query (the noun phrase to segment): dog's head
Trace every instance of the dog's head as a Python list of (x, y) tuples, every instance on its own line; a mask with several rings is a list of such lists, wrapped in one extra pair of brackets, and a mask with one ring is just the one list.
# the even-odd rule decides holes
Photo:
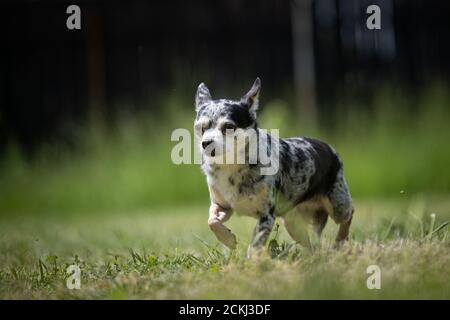
[(238, 139), (241, 137), (250, 134), (250, 131), (254, 132), (256, 128), (256, 112), (258, 108), (258, 100), (261, 83), (259, 78), (257, 78), (249, 91), (239, 100), (233, 100), (223, 99), (213, 100), (209, 91), (205, 84), (201, 83), (198, 88), (195, 98), (195, 109), (197, 114), (194, 126), (196, 135), (200, 145), (199, 147), (202, 153), (209, 159), (221, 156), (222, 157), (233, 150), (234, 154), (242, 152), (246, 148), (247, 139)]

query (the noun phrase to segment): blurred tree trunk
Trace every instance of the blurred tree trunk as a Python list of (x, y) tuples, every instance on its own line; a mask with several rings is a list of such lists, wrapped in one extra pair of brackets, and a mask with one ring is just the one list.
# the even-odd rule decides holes
[(312, 127), (316, 126), (317, 117), (315, 83), (314, 39), (313, 36), (313, 15), (312, 0), (293, 0), (292, 5), (292, 26), (293, 42), (294, 74), (296, 102), (300, 112), (300, 122)]
[(82, 28), (85, 27), (87, 34), (87, 43), (88, 83), (88, 97), (89, 109), (88, 114), (90, 123), (94, 128), (101, 129), (104, 127), (105, 121), (105, 110), (106, 106), (105, 91), (105, 77), (104, 54), (103, 34), (101, 17), (96, 8), (91, 6), (86, 12), (86, 24), (82, 24)]

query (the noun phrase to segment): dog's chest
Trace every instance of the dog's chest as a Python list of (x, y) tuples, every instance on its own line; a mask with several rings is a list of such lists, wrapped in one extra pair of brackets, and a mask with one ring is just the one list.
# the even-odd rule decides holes
[(235, 212), (239, 214), (257, 217), (262, 212), (267, 201), (267, 187), (264, 183), (254, 184), (251, 188), (242, 186), (246, 184), (242, 177), (238, 174), (224, 170), (213, 175), (208, 175), (207, 179), (212, 199), (220, 205), (233, 208)]

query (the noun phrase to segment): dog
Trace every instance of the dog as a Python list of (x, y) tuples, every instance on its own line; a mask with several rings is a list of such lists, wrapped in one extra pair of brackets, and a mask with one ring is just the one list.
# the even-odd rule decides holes
[[(254, 217), (257, 221), (247, 252), (249, 259), (255, 251), (261, 252), (273, 228), (276, 218), (280, 217), (289, 235), (298, 243), (311, 248), (309, 233), (319, 238), (330, 216), (340, 227), (336, 239), (336, 245), (347, 239), (354, 211), (351, 197), (343, 170), (343, 164), (338, 154), (330, 145), (313, 138), (301, 137), (282, 139), (268, 134), (258, 127), (256, 119), (261, 85), (261, 80), (257, 77), (252, 87), (240, 100), (221, 99), (213, 100), (207, 86), (202, 82), (198, 87), (195, 98), (196, 115), (194, 129), (201, 155), (201, 169), (206, 176), (211, 204), (209, 210), (208, 225), (219, 241), (229, 248), (234, 249), (237, 243), (236, 235), (223, 224), (232, 216), (233, 212)], [(264, 137), (267, 142), (266, 148), (269, 153), (277, 149), (277, 173), (263, 175), (260, 170), (264, 167), (258, 160), (254, 163), (249, 163), (249, 144), (247, 140), (240, 144), (230, 145), (229, 141), (235, 141), (237, 135), (254, 131), (258, 137)], [(245, 154), (243, 163), (216, 161), (231, 151), (235, 151), (239, 154)], [(257, 144), (257, 148), (260, 152), (261, 145)]]

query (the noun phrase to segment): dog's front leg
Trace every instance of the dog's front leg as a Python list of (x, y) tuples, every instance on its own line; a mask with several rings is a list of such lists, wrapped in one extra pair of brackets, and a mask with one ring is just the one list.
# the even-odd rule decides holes
[(273, 228), (275, 220), (275, 215), (268, 213), (259, 217), (259, 219), (253, 233), (253, 236), (247, 251), (247, 256), (250, 260), (254, 251), (260, 251), (265, 244)]
[(226, 227), (223, 223), (227, 221), (231, 217), (232, 213), (232, 209), (226, 209), (214, 203), (212, 203), (209, 210), (209, 215), (208, 224), (210, 228), (214, 233), (219, 241), (226, 245), (228, 248), (233, 249), (235, 248), (237, 243), (236, 236), (232, 233), (230, 229)]

